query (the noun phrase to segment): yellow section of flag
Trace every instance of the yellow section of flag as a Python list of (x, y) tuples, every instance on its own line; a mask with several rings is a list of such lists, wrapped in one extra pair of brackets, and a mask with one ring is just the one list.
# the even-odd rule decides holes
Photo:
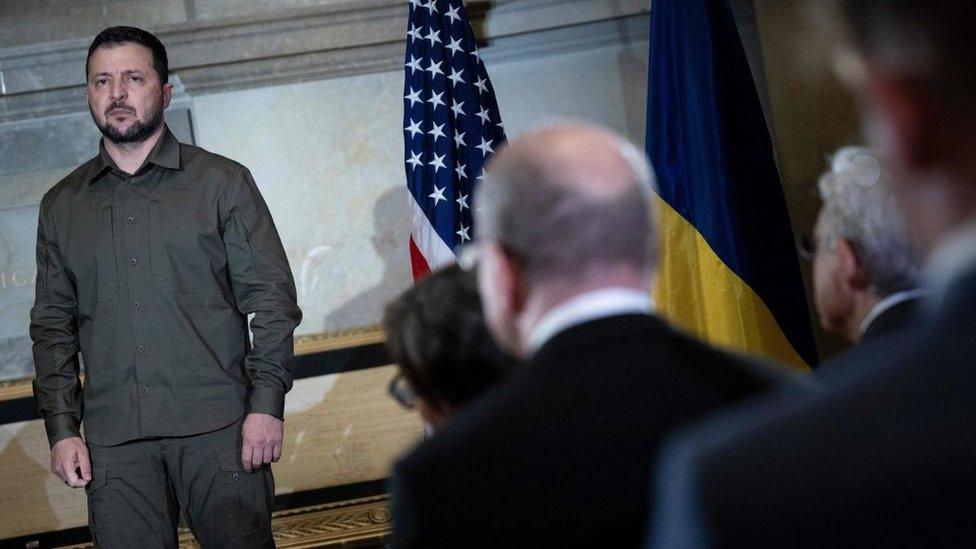
[(676, 326), (710, 343), (736, 352), (763, 357), (788, 365), (800, 371), (808, 372), (810, 368), (792, 347), (770, 311), (754, 291), (723, 263), (696, 229), (664, 200), (655, 195), (658, 208), (659, 252), (659, 268), (655, 285), (654, 296), (658, 312)]

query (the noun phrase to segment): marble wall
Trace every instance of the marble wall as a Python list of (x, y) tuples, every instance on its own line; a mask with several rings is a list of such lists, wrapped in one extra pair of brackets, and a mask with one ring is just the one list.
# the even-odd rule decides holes
[[(194, 98), (193, 120), (199, 145), (242, 162), (251, 169), (274, 214), (295, 273), (305, 319), (298, 333), (320, 333), (375, 323), (380, 317), (382, 305), (411, 283), (407, 246), (410, 210), (403, 174), (402, 72), (397, 71), (213, 94)], [(581, 117), (611, 126), (639, 143), (643, 141), (646, 87), (647, 39), (637, 39), (625, 43), (522, 59), (485, 58), (510, 137), (550, 118)]]

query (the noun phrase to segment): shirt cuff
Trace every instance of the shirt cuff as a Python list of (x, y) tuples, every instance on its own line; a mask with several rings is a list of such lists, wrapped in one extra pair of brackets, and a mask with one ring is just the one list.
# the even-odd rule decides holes
[(80, 437), (80, 433), (79, 426), (71, 413), (61, 413), (45, 418), (45, 426), (50, 446), (52, 447), (59, 441), (66, 438), (75, 437)]
[(271, 387), (261, 386), (253, 386), (248, 397), (247, 413), (261, 413), (271, 415), (279, 419), (283, 420), (284, 404), (284, 393), (277, 389)]

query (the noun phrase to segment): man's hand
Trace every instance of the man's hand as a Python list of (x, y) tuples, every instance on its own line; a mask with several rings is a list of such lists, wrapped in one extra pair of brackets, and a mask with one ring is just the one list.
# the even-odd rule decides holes
[(245, 470), (251, 472), (258, 469), (264, 464), (276, 462), (280, 459), (282, 451), (283, 429), (283, 421), (271, 415), (260, 413), (249, 413), (243, 422), (242, 433), (243, 444), (242, 451), (242, 463)]
[(91, 465), (88, 450), (81, 437), (69, 437), (56, 442), (51, 450), (51, 471), (69, 486), (73, 488), (85, 487), (91, 480)]

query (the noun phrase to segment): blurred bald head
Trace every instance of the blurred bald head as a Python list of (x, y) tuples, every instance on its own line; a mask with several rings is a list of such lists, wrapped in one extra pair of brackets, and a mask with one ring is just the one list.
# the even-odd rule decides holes
[(655, 242), (650, 194), (654, 179), (644, 155), (626, 140), (607, 129), (580, 123), (561, 123), (532, 131), (511, 142), (492, 162), (478, 199), (477, 220), (480, 240), (497, 241), (518, 262), (529, 282), (567, 281), (599, 275), (602, 270), (623, 268), (650, 275), (655, 263)]

